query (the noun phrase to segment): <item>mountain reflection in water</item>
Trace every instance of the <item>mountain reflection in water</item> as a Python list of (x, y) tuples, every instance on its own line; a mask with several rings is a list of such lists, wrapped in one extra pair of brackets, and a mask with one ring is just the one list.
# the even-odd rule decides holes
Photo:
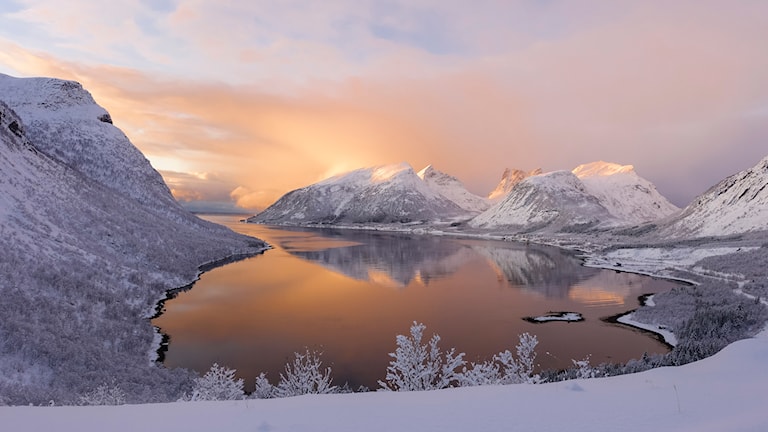
[[(383, 380), (397, 334), (406, 334), (413, 320), (427, 324), (427, 335), (440, 334), (443, 348), (456, 347), (470, 361), (480, 361), (506, 349), (514, 349), (519, 333), (528, 332), (539, 336), (538, 363), (542, 368), (570, 367), (571, 361), (591, 355), (592, 362), (622, 361), (668, 350), (655, 339), (622, 326), (604, 322), (600, 319), (636, 308), (638, 295), (670, 289), (675, 284), (647, 277), (583, 267), (574, 254), (552, 247), (497, 241), (426, 236), (368, 231), (289, 228), (237, 223), (233, 217), (207, 217), (236, 231), (264, 239), (275, 248), (264, 254), (205, 272), (193, 288), (164, 303), (166, 312), (152, 322), (171, 338), (164, 363), (204, 372), (215, 362), (236, 369), (251, 389), (254, 377), (264, 371), (274, 383), (293, 354), (306, 348), (322, 350), (324, 363), (332, 367), (336, 383), (376, 387), (377, 380)], [(535, 324), (522, 320), (528, 316), (538, 316), (553, 311), (569, 311), (583, 314), (584, 322)]]
[(431, 280), (449, 276), (472, 260), (483, 257), (490, 268), (501, 278), (511, 285), (525, 288), (550, 297), (568, 297), (570, 289), (579, 282), (600, 273), (598, 269), (584, 267), (573, 255), (553, 247), (497, 241), (464, 240), (438, 237), (370, 232), (341, 232), (337, 230), (321, 230), (322, 234), (330, 238), (342, 237), (352, 245), (316, 250), (285, 249), (290, 254), (321, 265), (328, 269), (361, 281), (378, 282), (399, 287), (407, 287), (413, 280), (428, 285)]

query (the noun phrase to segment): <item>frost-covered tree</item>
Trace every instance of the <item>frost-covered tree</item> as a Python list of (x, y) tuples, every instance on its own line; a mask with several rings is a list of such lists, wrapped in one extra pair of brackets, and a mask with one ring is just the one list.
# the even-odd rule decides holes
[(259, 376), (256, 377), (254, 390), (252, 396), (257, 399), (266, 399), (274, 397), (275, 387), (270, 383), (266, 377), (266, 374), (262, 372)]
[(112, 385), (104, 384), (81, 396), (78, 400), (79, 405), (122, 405), (126, 403), (126, 396), (124, 391), (120, 387), (113, 383)]
[[(285, 369), (285, 373), (280, 373), (280, 381), (271, 394), (275, 397), (287, 397), (308, 394), (320, 394), (333, 393), (337, 392), (337, 387), (332, 385), (331, 368), (329, 367), (322, 369), (322, 362), (320, 358), (321, 354), (314, 351), (306, 350), (304, 354), (294, 353), (295, 357), (292, 363), (286, 364)], [(263, 377), (262, 386), (267, 379)]]
[(396, 338), (397, 348), (395, 352), (389, 354), (392, 359), (387, 369), (386, 382), (378, 381), (382, 389), (397, 391), (414, 391), (440, 389), (459, 385), (461, 381), (461, 373), (459, 369), (467, 363), (463, 360), (464, 353), (456, 354), (454, 348), (443, 354), (438, 346), (441, 337), (434, 334), (427, 344), (422, 344), (423, 333), (426, 328), (425, 324), (414, 322), (410, 329), (410, 337), (398, 334)]
[(516, 346), (516, 357), (511, 351), (506, 350), (496, 355), (490, 360), (477, 364), (473, 363), (471, 368), (463, 370), (460, 379), (460, 385), (465, 386), (473, 386), (499, 384), (538, 383), (542, 381), (539, 375), (533, 373), (536, 355), (535, 349), (538, 343), (537, 337), (526, 332), (519, 336), (519, 342)]
[(220, 366), (215, 362), (202, 378), (195, 378), (191, 400), (196, 401), (233, 400), (243, 398), (244, 392), (243, 388), (244, 384), (243, 379), (235, 379), (234, 375), (236, 370)]

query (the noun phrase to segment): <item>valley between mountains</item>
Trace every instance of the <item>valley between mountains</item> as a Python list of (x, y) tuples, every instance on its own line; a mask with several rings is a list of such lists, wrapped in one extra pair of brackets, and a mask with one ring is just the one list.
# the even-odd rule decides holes
[[(0, 313), (0, 405), (76, 404), (80, 396), (105, 383), (118, 383), (131, 403), (171, 402), (190, 390), (195, 375), (190, 371), (165, 368), (154, 360), (160, 337), (148, 321), (167, 291), (193, 283), (204, 266), (261, 253), (270, 245), (198, 218), (179, 205), (158, 173), (79, 83), (48, 78), (16, 78), (0, 74)], [(403, 231), (419, 235), (448, 235), (545, 243), (580, 251), (587, 265), (685, 280), (695, 285), (656, 296), (631, 317), (640, 324), (673, 332), (680, 343), (654, 366), (678, 366), (713, 355), (731, 343), (758, 335), (768, 319), (765, 305), (768, 291), (768, 157), (710, 187), (682, 210), (672, 204), (630, 166), (599, 161), (555, 172), (506, 170), (497, 188), (484, 198), (468, 191), (457, 178), (429, 166), (417, 172), (408, 163), (362, 168), (290, 192), (246, 222), (274, 225)], [(727, 351), (728, 361), (746, 345)]]

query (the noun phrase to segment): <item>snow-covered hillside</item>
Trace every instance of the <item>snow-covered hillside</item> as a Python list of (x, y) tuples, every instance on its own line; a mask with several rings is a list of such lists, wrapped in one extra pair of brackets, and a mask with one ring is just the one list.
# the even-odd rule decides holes
[(230, 256), (262, 250), (264, 243), (194, 217), (177, 205), (158, 175), (119, 130), (105, 120), (107, 115), (77, 83), (48, 79), (20, 79), (0, 75), (0, 237), (2, 241), (0, 261), (0, 403), (40, 403), (50, 400), (73, 403), (82, 394), (110, 380), (123, 380), (130, 401), (165, 400), (178, 395), (179, 389), (190, 383), (185, 371), (167, 371), (150, 361), (157, 337), (148, 319), (166, 290), (189, 284), (197, 275), (199, 265)]
[(470, 221), (470, 226), (489, 229), (505, 228), (512, 232), (545, 231), (580, 231), (616, 222), (607, 209), (601, 205), (598, 199), (589, 193), (583, 183), (570, 171), (556, 171), (549, 173), (528, 177), (516, 185), (504, 199)]
[(637, 224), (657, 220), (670, 215), (679, 210), (657, 191), (654, 185), (649, 181), (637, 175), (632, 165), (621, 165), (599, 161), (578, 166), (572, 171), (585, 185), (587, 192), (596, 197), (603, 206), (617, 219), (623, 224)]
[[(658, 192), (653, 184), (637, 175), (631, 165), (624, 166), (600, 161), (581, 165), (571, 172), (563, 171), (531, 175), (520, 180), (525, 174), (519, 171), (506, 173), (503, 179), (510, 179), (509, 185), (517, 181), (503, 199), (469, 223), (473, 227), (489, 229), (507, 228), (512, 232), (548, 231), (580, 231), (591, 228), (605, 228), (634, 225), (663, 218), (679, 210)], [(496, 191), (503, 190), (501, 183)]]
[(452, 201), (460, 207), (470, 213), (479, 213), (489, 208), (491, 204), (488, 200), (469, 192), (462, 183), (457, 178), (442, 172), (429, 165), (417, 173), (417, 174), (430, 188)]
[(514, 187), (516, 185), (526, 178), (533, 176), (542, 174), (542, 170), (539, 168), (529, 172), (516, 169), (511, 169), (507, 168), (503, 173), (501, 178), (495, 189), (489, 193), (488, 198), (493, 202), (497, 202), (503, 199)]
[(162, 178), (140, 151), (132, 144), (121, 130), (113, 126), (110, 114), (96, 103), (90, 94), (77, 82), (48, 78), (27, 78), (21, 79), (0, 74), (0, 96), (23, 120), (26, 126), (26, 134), (38, 149), (55, 159), (62, 161), (87, 177), (127, 195), (143, 204), (152, 205), (157, 209), (164, 211), (169, 207), (177, 206)]
[(403, 163), (360, 169), (324, 180), (309, 186), (289, 192), (265, 210), (247, 221), (258, 223), (293, 224), (342, 223), (373, 223), (406, 222), (447, 218), (463, 215), (467, 212), (450, 200), (430, 188), (414, 171), (410, 165)]
[(731, 176), (725, 179), (698, 197), (676, 217), (662, 224), (658, 232), (661, 236), (684, 237), (721, 236), (756, 231), (768, 230), (768, 155), (753, 167)]

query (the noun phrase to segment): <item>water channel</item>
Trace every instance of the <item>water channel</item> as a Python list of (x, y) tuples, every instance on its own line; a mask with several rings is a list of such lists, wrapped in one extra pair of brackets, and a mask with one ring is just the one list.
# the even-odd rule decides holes
[[(664, 353), (668, 348), (650, 334), (602, 319), (638, 307), (638, 296), (672, 289), (676, 283), (639, 275), (584, 267), (573, 253), (552, 247), (509, 242), (334, 229), (301, 229), (244, 224), (234, 216), (204, 216), (233, 230), (263, 239), (275, 248), (261, 255), (219, 267), (203, 274), (193, 287), (165, 303), (165, 312), (152, 322), (171, 338), (163, 361), (170, 367), (184, 367), (204, 372), (215, 362), (236, 369), (251, 390), (255, 376), (264, 371), (274, 384), (293, 354), (308, 349), (322, 351), (324, 363), (333, 369), (334, 383), (375, 388), (377, 380), (383, 380), (397, 334), (407, 334), (413, 320), (427, 325), (426, 335), (440, 334), (442, 348), (456, 347), (470, 361), (480, 361), (506, 349), (513, 350), (521, 332), (535, 334), (539, 340), (537, 363), (543, 368), (563, 368), (571, 366), (571, 359), (581, 359), (589, 355), (594, 365), (605, 361), (624, 362), (647, 353)], [(561, 311), (581, 313), (585, 321), (532, 323), (523, 319)]]

